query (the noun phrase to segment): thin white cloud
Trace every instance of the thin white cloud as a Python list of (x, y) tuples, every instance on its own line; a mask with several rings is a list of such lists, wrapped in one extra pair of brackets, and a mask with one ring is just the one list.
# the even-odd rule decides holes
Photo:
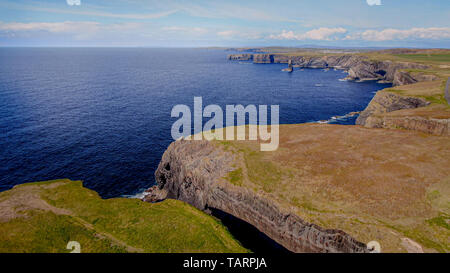
[(323, 28), (314, 29), (304, 33), (294, 33), (293, 31), (289, 31), (283, 30), (281, 34), (275, 35), (270, 35), (268, 39), (287, 40), (320, 40), (327, 41), (334, 40), (338, 39), (337, 35), (339, 35), (347, 33), (347, 30), (341, 27), (337, 28), (331, 28), (321, 27)]
[(208, 33), (208, 29), (200, 27), (191, 27), (173, 26), (169, 26), (167, 27), (163, 27), (162, 30), (164, 31), (176, 33), (190, 34), (201, 35)]
[(219, 38), (229, 40), (235, 39), (233, 40), (256, 40), (261, 39), (264, 37), (263, 36), (260, 32), (248, 29), (246, 30), (241, 31), (235, 30), (225, 30), (217, 32), (216, 34)]
[(432, 28), (413, 28), (405, 30), (391, 28), (382, 30), (367, 30), (359, 33), (348, 35), (344, 40), (355, 40), (378, 41), (406, 40), (409, 39), (413, 40), (418, 39), (429, 39), (433, 40), (446, 39), (450, 39), (450, 28), (446, 27), (434, 27)]
[(366, 0), (367, 4), (370, 6), (376, 6), (374, 5), (378, 6), (382, 5), (382, 4), (381, 0)]
[(11, 37), (20, 37), (18, 36), (30, 37), (31, 33), (38, 34), (36, 33), (43, 32), (51, 33), (54, 35), (70, 35), (76, 40), (84, 40), (108, 36), (117, 38), (118, 36), (138, 31), (136, 29), (142, 29), (142, 24), (138, 23), (125, 23), (105, 24), (89, 21), (66, 21), (62, 22), (34, 22), (28, 23), (14, 22), (8, 23), (0, 22), (0, 35), (7, 35)]
[(0, 30), (5, 31), (19, 32), (26, 31), (45, 31), (53, 33), (66, 33), (83, 32), (108, 31), (117, 31), (131, 29), (138, 27), (141, 24), (137, 23), (131, 23), (109, 24), (102, 24), (97, 22), (87, 21), (65, 21), (63, 22), (34, 22), (28, 23), (14, 22), (8, 23), (0, 22)]
[(68, 14), (85, 16), (100, 17), (104, 17), (126, 19), (134, 19), (139, 20), (152, 19), (156, 19), (166, 17), (177, 12), (179, 10), (174, 9), (152, 13), (140, 13), (136, 14), (128, 13), (118, 13), (106, 12), (95, 10), (81, 10), (73, 9), (69, 7), (67, 9), (55, 8), (44, 8), (36, 6), (24, 5), (11, 2), (6, 2), (6, 7), (27, 10), (41, 12), (53, 13), (62, 14)]
[(236, 34), (236, 31), (230, 30), (227, 30), (223, 31), (217, 32), (217, 35), (223, 37), (231, 37)]
[(64, 22), (55, 22), (57, 23), (40, 22), (24, 23), (18, 22), (6, 23), (0, 22), (0, 30), (5, 31), (21, 32), (22, 31), (46, 31), (54, 33), (72, 32), (81, 30), (83, 29), (91, 31), (94, 27), (94, 29), (98, 28), (99, 23), (95, 22), (75, 22), (68, 21)]
[(176, 4), (172, 3), (171, 7), (175, 9), (195, 17), (219, 19), (238, 19), (252, 21), (263, 21), (286, 22), (293, 22), (297, 23), (301, 20), (288, 18), (278, 14), (273, 10), (264, 10), (254, 6), (252, 7), (248, 7), (241, 5), (222, 3), (210, 1), (206, 4), (199, 5), (188, 2), (184, 2), (183, 4)]

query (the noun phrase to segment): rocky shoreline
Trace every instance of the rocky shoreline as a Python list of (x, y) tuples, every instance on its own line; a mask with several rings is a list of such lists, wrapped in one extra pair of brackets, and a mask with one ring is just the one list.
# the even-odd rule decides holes
[[(392, 83), (394, 87), (413, 84), (423, 82), (430, 82), (440, 80), (436, 75), (424, 73), (411, 73), (407, 70), (425, 70), (431, 67), (427, 65), (410, 62), (379, 61), (371, 60), (367, 57), (353, 54), (314, 56), (293, 56), (282, 54), (252, 54), (244, 53), (242, 54), (232, 54), (227, 56), (228, 60), (252, 61), (256, 64), (289, 63), (298, 68), (313, 68), (326, 69), (331, 68), (345, 70), (348, 75), (344, 80), (353, 81), (377, 81), (381, 83)], [(426, 118), (412, 115), (407, 117), (384, 116), (385, 114), (400, 110), (424, 107), (430, 104), (425, 99), (407, 96), (384, 91), (377, 93), (368, 106), (357, 119), (356, 124), (370, 128), (401, 128), (409, 130), (415, 130), (430, 134), (441, 135), (450, 135), (450, 119), (440, 119)]]
[(252, 61), (256, 64), (287, 63), (292, 62), (294, 67), (303, 68), (321, 68), (319, 69), (333, 68), (345, 70), (349, 73), (345, 80), (360, 81), (380, 81), (386, 83), (393, 83), (394, 86), (414, 83), (416, 82), (437, 80), (431, 75), (413, 75), (399, 70), (404, 69), (426, 69), (430, 66), (409, 62), (373, 61), (366, 57), (352, 54), (317, 56), (292, 56), (281, 54), (251, 54), (245, 53), (243, 54), (232, 54), (227, 56), (228, 60), (241, 61)]

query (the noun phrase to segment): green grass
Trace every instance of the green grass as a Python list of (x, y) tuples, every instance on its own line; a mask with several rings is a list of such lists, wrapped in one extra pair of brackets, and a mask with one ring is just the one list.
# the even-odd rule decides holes
[(224, 178), (234, 184), (239, 186), (243, 186), (243, 181), (246, 177), (251, 182), (262, 187), (264, 191), (269, 193), (273, 192), (275, 187), (279, 186), (279, 182), (282, 178), (283, 174), (290, 175), (290, 173), (282, 169), (271, 161), (264, 158), (265, 153), (239, 144), (239, 142), (227, 141), (218, 141), (217, 143), (221, 145), (226, 151), (236, 154), (242, 154), (244, 160), (246, 172), (246, 176), (244, 179), (243, 171), (242, 169), (238, 169), (231, 172)]
[(420, 243), (424, 246), (428, 248), (434, 249), (440, 252), (441, 253), (447, 253), (449, 250), (447, 246), (441, 243), (437, 240), (434, 240), (429, 237), (423, 232), (419, 229), (413, 229), (411, 230), (407, 230), (403, 231), (404, 235), (413, 239)]
[(59, 215), (49, 212), (45, 212), (29, 211), (26, 218), (16, 218), (5, 223), (1, 223), (0, 232), (0, 253), (60, 253), (71, 252), (65, 248), (69, 241), (76, 241), (80, 243), (82, 252), (109, 253), (126, 252), (124, 247), (112, 244), (110, 240), (96, 236), (94, 231), (87, 229), (79, 222), (72, 217), (63, 215)]
[(413, 61), (426, 62), (450, 62), (450, 54), (394, 54), (394, 56)]
[(435, 94), (437, 95), (427, 96), (419, 96), (432, 103), (439, 104), (448, 105), (447, 101), (444, 94)]
[(262, 186), (263, 190), (269, 193), (273, 191), (274, 187), (277, 187), (282, 176), (281, 170), (273, 163), (263, 158), (263, 152), (255, 151), (245, 151), (244, 156), (246, 167), (248, 174), (248, 178), (254, 183)]
[(439, 104), (447, 106), (450, 106), (447, 102), (446, 98), (444, 93), (439, 94), (421, 95), (415, 95), (417, 94), (412, 95), (410, 91), (404, 90), (391, 88), (387, 88), (382, 91), (394, 93), (405, 96), (411, 96), (425, 99), (425, 100), (434, 104)]
[[(167, 200), (154, 204), (146, 203), (136, 199), (118, 198), (102, 200), (97, 193), (83, 187), (81, 182), (65, 180), (63, 184), (55, 188), (41, 189), (40, 194), (41, 198), (54, 207), (71, 211), (70, 215), (58, 215), (50, 211), (34, 210), (25, 211), (26, 217), (17, 217), (5, 223), (0, 226), (0, 252), (70, 252), (65, 249), (68, 241), (73, 240), (80, 242), (82, 252), (123, 252), (127, 251), (138, 252), (248, 252), (231, 235), (221, 223), (212, 217), (183, 202), (175, 200)], [(23, 184), (15, 190), (26, 191), (28, 186), (37, 185), (45, 185), (52, 182)], [(0, 194), (0, 200), (14, 197), (14, 193), (7, 192)]]
[[(423, 225), (419, 225), (413, 228), (400, 225), (395, 225), (389, 224), (379, 220), (379, 222), (388, 227), (402, 234), (406, 237), (408, 237), (419, 243), (423, 246), (427, 248), (433, 249), (441, 253), (447, 253), (450, 249), (448, 243), (448, 238), (449, 232), (444, 230), (439, 226), (434, 226), (429, 222), (430, 220), (426, 221), (431, 227), (427, 227)], [(434, 234), (436, 236), (430, 236), (430, 234)]]
[(235, 170), (228, 173), (227, 180), (233, 184), (238, 186), (242, 186), (243, 177), (242, 168), (239, 168)]
[(427, 224), (428, 223), (431, 225), (439, 226), (448, 229), (446, 230), (450, 230), (450, 224), (446, 221), (449, 221), (450, 219), (450, 217), (441, 215), (442, 216), (437, 217), (427, 220)]

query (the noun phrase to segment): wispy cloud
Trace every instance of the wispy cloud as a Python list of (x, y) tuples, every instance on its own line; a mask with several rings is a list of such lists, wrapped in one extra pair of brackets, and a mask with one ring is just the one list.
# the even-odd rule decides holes
[(173, 45), (200, 44), (204, 41), (210, 44), (231, 45), (294, 45), (301, 41), (314, 41), (314, 44), (327, 45), (415, 45), (435, 45), (447, 48), (450, 37), (450, 28), (448, 21), (450, 4), (437, 0), (427, 1), (427, 5), (415, 5), (421, 0), (410, 0), (410, 5), (404, 5), (398, 1), (370, 0), (352, 0), (359, 4), (344, 6), (333, 0), (313, 1), (285, 0), (276, 2), (268, 0), (223, 0), (219, 1), (203, 0), (145, 0), (116, 0), (112, 1), (100, 0), (82, 0), (81, 6), (68, 6), (65, 0), (0, 0), (0, 33), (2, 44), (49, 44), (63, 42), (69, 43), (75, 39), (82, 44), (112, 43), (154, 45)]
[(172, 3), (171, 7), (182, 12), (184, 12), (194, 17), (222, 19), (237, 19), (251, 21), (267, 21), (290, 22), (299, 23), (301, 20), (285, 17), (287, 16), (280, 15), (274, 10), (265, 10), (257, 6), (247, 7), (242, 5), (214, 2), (210, 1), (205, 4), (200, 5), (192, 3), (186, 3), (180, 4), (176, 3)]
[(321, 28), (315, 29), (302, 33), (297, 33), (290, 31), (283, 30), (280, 34), (273, 34), (268, 37), (269, 39), (284, 40), (314, 40), (321, 41), (344, 40), (367, 41), (377, 42), (403, 40), (411, 40), (424, 39), (435, 40), (450, 39), (450, 28), (444, 27), (418, 28), (404, 29), (406, 30), (392, 28), (380, 30), (366, 30), (353, 33), (349, 33), (345, 28), (329, 28), (323, 27)]
[(294, 33), (293, 31), (289, 31), (283, 30), (282, 33), (274, 35), (274, 34), (270, 35), (268, 39), (287, 40), (318, 40), (327, 41), (334, 40), (338, 39), (337, 35), (341, 35), (347, 33), (347, 30), (341, 27), (337, 28), (329, 28), (323, 27), (321, 28), (315, 29), (308, 31), (304, 33)]
[(236, 30), (221, 30), (223, 31), (218, 31), (216, 34), (219, 38), (227, 40), (258, 40), (264, 38), (264, 37), (261, 33), (257, 31), (247, 30), (242, 31)]
[(236, 34), (236, 31), (230, 30), (227, 30), (223, 31), (217, 32), (217, 35), (223, 37), (231, 37)]
[(89, 32), (101, 30), (123, 30), (135, 28), (141, 24), (135, 23), (107, 24), (101, 24), (97, 22), (87, 21), (75, 21), (66, 21), (64, 22), (36, 22), (26, 23), (16, 22), (8, 23), (0, 22), (0, 30), (5, 31), (14, 31), (18, 32), (23, 31), (46, 31), (54, 33), (64, 33), (81, 32), (85, 31)]
[(367, 4), (370, 6), (381, 6), (382, 4), (381, 0), (366, 0)]
[(62, 8), (50, 8), (52, 7), (45, 8), (32, 5), (25, 5), (8, 2), (6, 1), (7, 7), (38, 12), (54, 13), (61, 14), (68, 14), (84, 16), (101, 17), (117, 18), (124, 19), (135, 19), (139, 20), (152, 19), (156, 19), (166, 17), (173, 14), (179, 10), (174, 9), (162, 11), (151, 13), (119, 13), (107, 12), (96, 10), (82, 10), (74, 9), (69, 7), (64, 9)]
[(163, 27), (162, 30), (164, 31), (178, 33), (189, 34), (202, 35), (208, 33), (208, 29), (200, 27), (192, 27), (174, 26), (170, 26), (166, 27)]
[(365, 31), (349, 35), (344, 39), (349, 40), (355, 40), (378, 41), (391, 41), (395, 40), (418, 39), (431, 39), (435, 40), (440, 39), (450, 39), (450, 28), (446, 27), (434, 27), (432, 28), (413, 28), (404, 30), (391, 28), (382, 30), (365, 30)]
[(63, 22), (32, 22), (28, 23), (14, 22), (8, 23), (0, 22), (0, 33), (16, 37), (22, 36), (29, 37), (37, 33), (43, 32), (50, 33), (57, 36), (60, 35), (69, 35), (76, 40), (83, 40), (108, 36), (117, 37), (118, 33), (122, 35), (126, 33), (134, 32), (138, 29), (142, 28), (142, 23), (133, 23), (129, 22), (125, 23), (103, 24), (91, 21), (65, 21)]

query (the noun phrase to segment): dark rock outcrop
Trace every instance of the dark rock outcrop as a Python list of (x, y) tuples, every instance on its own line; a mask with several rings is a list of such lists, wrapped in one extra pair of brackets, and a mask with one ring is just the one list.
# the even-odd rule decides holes
[[(222, 178), (233, 169), (232, 164), (234, 160), (234, 155), (223, 150), (218, 146), (207, 141), (193, 141), (179, 140), (171, 144), (164, 154), (156, 172), (157, 188), (152, 190), (152, 195), (160, 196), (159, 190), (169, 198), (181, 200), (207, 212), (209, 207), (223, 211), (251, 224), (269, 237), (293, 252), (368, 252), (367, 246), (363, 243), (359, 242), (343, 231), (323, 228), (303, 220), (299, 216), (281, 208), (273, 201), (266, 197), (264, 193), (257, 193), (249, 189), (233, 185)], [(148, 200), (153, 200), (150, 196)]]
[(256, 63), (263, 64), (267, 64), (274, 63), (274, 55), (272, 54), (254, 54), (253, 57), (253, 62)]
[(450, 135), (450, 119), (445, 119), (427, 118), (419, 116), (403, 115), (398, 114), (392, 115), (387, 113), (408, 109), (412, 109), (426, 106), (431, 104), (422, 98), (404, 96), (390, 92), (382, 91), (384, 92), (378, 92), (366, 108), (356, 120), (356, 124), (364, 126), (368, 128), (400, 128), (409, 130), (413, 130), (435, 135)]
[[(407, 97), (392, 93), (388, 92), (378, 92), (372, 100), (367, 107), (360, 115), (357, 119), (356, 122), (357, 125), (365, 125), (367, 118), (372, 115), (387, 113), (403, 109), (409, 109), (421, 107), (425, 106), (430, 103), (425, 100), (420, 98), (411, 97)], [(370, 127), (375, 127), (374, 125)]]
[[(365, 56), (353, 54), (334, 55), (322, 56), (292, 56), (284, 54), (255, 54), (253, 58), (254, 63), (287, 63), (291, 62), (294, 67), (305, 68), (323, 68), (321, 69), (333, 68), (346, 70), (348, 75), (344, 80), (357, 81), (376, 81), (384, 83), (392, 83), (394, 87), (422, 82), (439, 80), (439, 78), (431, 73), (421, 72), (416, 70), (424, 70), (430, 67), (423, 64), (407, 62), (395, 62), (387, 60), (381, 61), (372, 60)], [(409, 109), (427, 106), (429, 103), (425, 100), (420, 98), (403, 96), (389, 92), (379, 92), (357, 119), (356, 124), (372, 128), (401, 128), (411, 130), (415, 130), (427, 133), (441, 135), (449, 135), (449, 119), (427, 119), (417, 116), (401, 117), (392, 115), (388, 116), (384, 114), (404, 109)], [(450, 96), (447, 90), (446, 97), (447, 101), (450, 101)]]
[(413, 76), (406, 72), (402, 71), (396, 71), (394, 75), (393, 85), (396, 86), (411, 84), (418, 82)]
[(228, 60), (233, 60), (244, 61), (248, 61), (253, 60), (253, 54), (230, 54), (232, 55), (228, 55)]
[(434, 81), (439, 80), (439, 77), (435, 76), (435, 75), (423, 73), (424, 72), (418, 73), (411, 73), (404, 71), (396, 70), (395, 74), (394, 75), (393, 85), (396, 86), (411, 84), (418, 83), (416, 82), (421, 82)]
[(429, 81), (436, 80), (436, 76), (420, 74), (415, 76), (407, 72), (402, 72), (399, 75), (401, 69), (427, 69), (428, 66), (421, 64), (405, 62), (379, 61), (371, 60), (364, 56), (351, 54), (320, 56), (293, 56), (282, 54), (235, 54), (227, 56), (229, 60), (253, 60), (253, 62), (258, 64), (281, 63), (287, 63), (292, 60), (293, 66), (301, 68), (333, 68), (347, 70), (348, 73), (347, 80), (353, 80), (362, 81), (375, 80), (392, 83), (395, 85), (407, 84), (419, 81)]
[(293, 71), (293, 67), (292, 60), (289, 60), (288, 63), (288, 68), (283, 69), (282, 71), (292, 73)]
[(159, 188), (157, 185), (151, 187), (144, 192), (144, 197), (141, 199), (146, 202), (154, 203), (162, 201), (167, 198), (167, 194), (168, 194), (166, 190), (160, 189)]

